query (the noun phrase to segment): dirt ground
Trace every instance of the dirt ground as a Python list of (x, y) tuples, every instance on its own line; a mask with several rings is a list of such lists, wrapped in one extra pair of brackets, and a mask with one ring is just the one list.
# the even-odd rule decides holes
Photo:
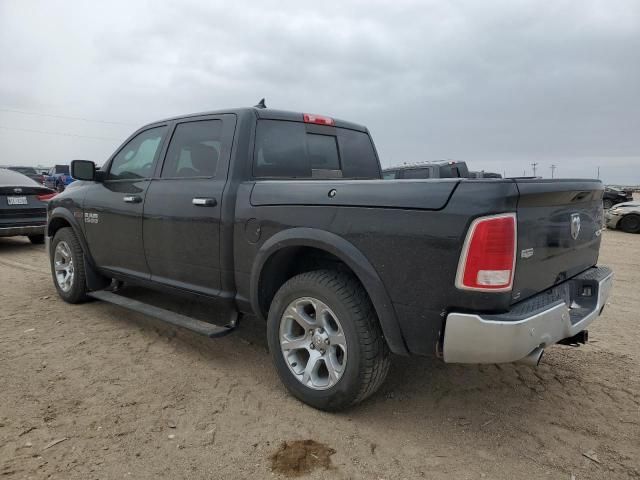
[[(640, 478), (640, 236), (610, 230), (605, 232), (600, 262), (614, 267), (617, 283), (603, 316), (590, 327), (591, 344), (578, 348), (556, 346), (548, 349), (538, 370), (522, 365), (455, 366), (427, 359), (396, 357), (387, 382), (373, 398), (347, 412), (335, 415), (316, 411), (291, 398), (282, 387), (268, 358), (263, 323), (248, 318), (234, 334), (213, 341), (105, 303), (93, 302), (76, 306), (65, 305), (55, 294), (43, 246), (33, 246), (21, 238), (0, 240), (0, 478), (111, 479), (190, 479), (281, 478), (273, 469), (288, 446), (296, 444), (303, 455), (299, 471), (305, 478), (428, 479), (578, 479)], [(185, 312), (207, 314), (206, 308), (162, 297), (161, 301)], [(320, 460), (315, 471), (313, 457)]]

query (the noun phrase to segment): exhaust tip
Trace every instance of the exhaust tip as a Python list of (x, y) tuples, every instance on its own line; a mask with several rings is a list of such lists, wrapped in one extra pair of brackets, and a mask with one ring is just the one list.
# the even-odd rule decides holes
[(538, 367), (544, 353), (544, 349), (539, 347), (534, 349), (531, 353), (517, 362), (518, 363), (522, 363), (528, 365), (532, 367)]

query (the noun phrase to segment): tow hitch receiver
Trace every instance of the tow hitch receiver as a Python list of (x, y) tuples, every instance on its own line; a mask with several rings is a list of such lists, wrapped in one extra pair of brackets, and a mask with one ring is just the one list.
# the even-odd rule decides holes
[(577, 347), (581, 344), (586, 344), (588, 341), (588, 330), (582, 330), (575, 335), (571, 337), (563, 339), (558, 342), (560, 344), (572, 346)]

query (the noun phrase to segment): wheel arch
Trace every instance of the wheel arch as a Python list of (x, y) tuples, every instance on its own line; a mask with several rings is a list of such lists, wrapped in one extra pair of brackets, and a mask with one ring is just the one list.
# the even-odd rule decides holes
[(47, 227), (46, 233), (48, 237), (53, 237), (58, 230), (65, 227), (71, 227), (82, 246), (85, 255), (91, 262), (92, 260), (84, 233), (77, 220), (69, 210), (61, 207), (56, 207), (50, 212)]
[(294, 275), (311, 269), (293, 268), (294, 274), (287, 276), (288, 269), (273, 268), (273, 265), (306, 251), (312, 250), (326, 254), (326, 260), (335, 259), (348, 268), (362, 285), (371, 300), (380, 322), (384, 336), (391, 351), (397, 354), (408, 355), (408, 351), (402, 335), (394, 308), (382, 281), (374, 268), (365, 255), (352, 244), (338, 235), (322, 230), (310, 228), (293, 228), (276, 233), (262, 245), (256, 256), (251, 273), (250, 286), (250, 298), (252, 309), (261, 319), (266, 318), (269, 303), (281, 285)]
[(71, 227), (82, 247), (86, 282), (89, 290), (98, 290), (107, 287), (112, 280), (99, 273), (91, 254), (83, 231), (75, 217), (66, 208), (56, 207), (49, 215), (46, 232), (48, 237), (52, 238), (60, 228)]

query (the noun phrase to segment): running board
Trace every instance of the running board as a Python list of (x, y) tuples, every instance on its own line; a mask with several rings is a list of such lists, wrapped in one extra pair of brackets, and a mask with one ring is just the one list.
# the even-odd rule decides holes
[(237, 323), (237, 314), (234, 314), (230, 323), (228, 326), (219, 326), (177, 313), (145, 303), (105, 290), (101, 290), (87, 293), (87, 295), (96, 299), (111, 303), (145, 315), (153, 317), (173, 325), (184, 328), (211, 338), (224, 336), (233, 331)]

